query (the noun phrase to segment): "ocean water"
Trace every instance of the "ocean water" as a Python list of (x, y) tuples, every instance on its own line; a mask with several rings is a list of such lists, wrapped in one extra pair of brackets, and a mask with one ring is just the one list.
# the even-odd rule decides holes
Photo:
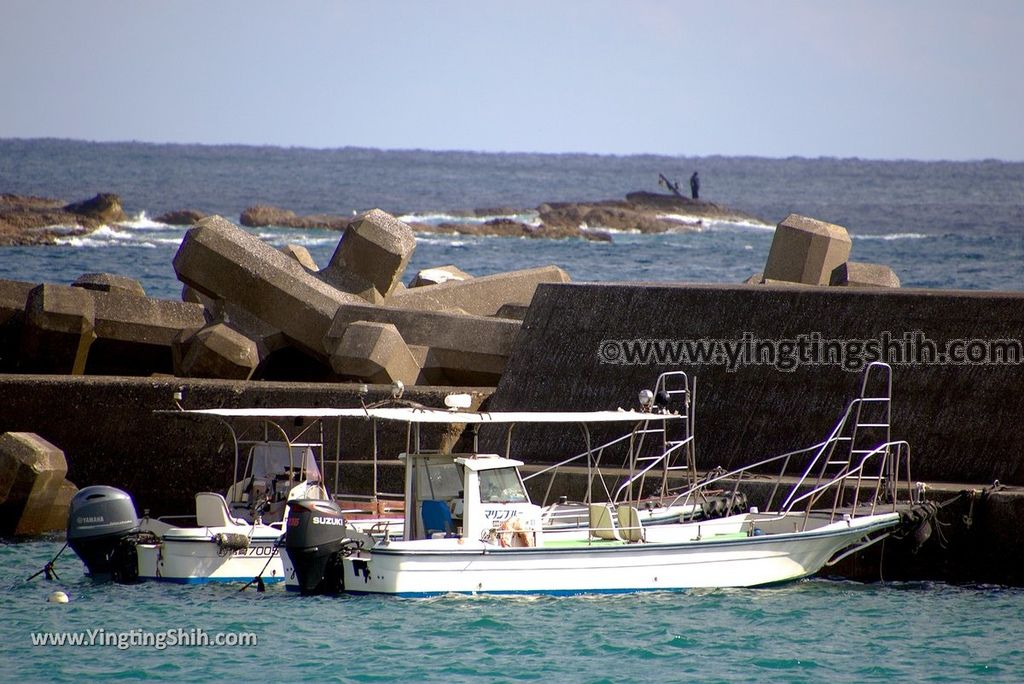
[[(760, 217), (759, 221), (736, 223), (709, 222), (701, 232), (657, 235), (614, 234), (612, 242), (421, 235), (407, 276), (424, 267), (453, 263), (476, 275), (554, 263), (564, 267), (576, 281), (641, 281), (738, 282), (763, 269), (775, 224), (792, 211), (846, 226), (853, 237), (852, 260), (890, 264), (907, 287), (1024, 290), (1024, 163), (879, 161), (851, 159), (763, 159), (757, 158), (502, 154), (351, 149), (325, 150), (0, 139), (0, 192), (56, 197), (72, 201), (103, 192), (118, 193), (133, 220), (54, 247), (0, 247), (0, 278), (68, 283), (84, 272), (110, 271), (139, 278), (152, 296), (175, 297), (181, 293), (170, 263), (185, 230), (151, 221), (165, 211), (188, 208), (217, 213), (235, 221), (244, 208), (263, 202), (302, 213), (349, 214), (376, 206), (413, 220), (441, 221), (460, 209), (490, 208), (492, 216), (535, 207), (546, 201), (576, 201), (620, 198), (635, 190), (657, 191), (658, 173), (684, 181), (694, 169), (702, 173), (702, 198)], [(308, 247), (320, 265), (327, 264), (340, 236), (331, 231), (270, 229), (255, 231), (276, 246), (294, 242)]]
[[(223, 586), (196, 587), (150, 584), (127, 587), (91, 583), (69, 550), (57, 564), (61, 581), (25, 580), (58, 551), (61, 541), (0, 544), (0, 656), (4, 681), (299, 679), (354, 682), (426, 682), (833, 681), (1022, 681), (1024, 657), (1017, 634), (1024, 618), (1024, 589), (807, 580), (775, 588), (575, 598), (303, 598), (272, 587), (265, 595)], [(168, 210), (195, 208), (237, 220), (242, 209), (261, 202), (306, 213), (348, 214), (376, 206), (412, 219), (440, 221), (459, 209), (490, 208), (492, 216), (535, 207), (543, 202), (619, 198), (634, 190), (656, 191), (658, 173), (683, 181), (699, 169), (704, 198), (760, 217), (760, 221), (706, 224), (702, 232), (646, 236), (618, 232), (611, 243), (421, 235), (408, 275), (423, 267), (452, 263), (476, 275), (554, 263), (578, 281), (678, 281), (735, 283), (762, 269), (776, 223), (792, 211), (846, 226), (853, 237), (853, 260), (891, 264), (906, 286), (1024, 291), (1024, 164), (993, 161), (953, 162), (505, 154), (347, 149), (332, 150), (90, 143), (55, 140), (0, 140), (0, 191), (77, 200), (105, 191), (119, 194), (132, 220), (52, 247), (0, 247), (0, 278), (68, 284), (84, 272), (112, 272), (140, 278), (150, 296), (179, 297), (181, 287), (170, 264), (185, 231), (151, 219)], [(259, 639), (256, 647), (33, 646), (32, 634), (101, 630), (111, 636), (201, 630), (210, 635), (251, 631)], [(305, 244), (322, 266), (327, 263), (340, 237), (336, 232), (269, 228), (254, 231), (274, 245)], [(67, 606), (46, 602), (57, 587), (71, 595)]]
[[(0, 565), (6, 572), (0, 587), (0, 643), (6, 681), (78, 682), (99, 679), (173, 681), (262, 679), (355, 682), (599, 682), (770, 681), (798, 682), (967, 681), (1020, 682), (1024, 669), (1018, 628), (1024, 615), (1024, 590), (993, 587), (959, 587), (926, 583), (854, 583), (815, 579), (764, 589), (583, 597), (446, 597), (419, 600), (376, 597), (303, 597), (274, 586), (262, 594), (227, 586), (188, 586), (152, 583), (130, 586), (94, 583), (81, 574), (81, 565), (67, 550), (56, 565), (61, 581), (25, 580), (61, 549), (59, 541), (0, 545)], [(257, 645), (157, 647), (157, 635), (172, 632), (197, 639), (201, 629), (211, 641), (219, 635), (255, 634)], [(87, 633), (91, 630), (110, 646), (33, 645), (32, 634)], [(68, 604), (48, 603), (49, 594), (60, 588), (71, 597)]]

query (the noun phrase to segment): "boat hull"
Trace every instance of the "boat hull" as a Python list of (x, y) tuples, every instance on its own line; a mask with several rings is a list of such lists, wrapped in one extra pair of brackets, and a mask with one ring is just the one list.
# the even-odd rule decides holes
[(900, 520), (896, 513), (838, 522), (812, 531), (753, 536), (730, 534), (715, 538), (676, 542), (630, 543), (604, 541), (554, 547), (500, 548), (466, 540), (427, 540), (389, 544), (345, 559), (345, 591), (352, 593), (376, 593), (420, 597), (451, 593), (478, 594), (570, 594), (617, 593), (698, 588), (749, 587), (775, 584), (802, 578), (817, 572), (839, 551), (854, 545), (866, 536), (895, 526)]
[(285, 570), (277, 538), (252, 538), (247, 548), (239, 549), (227, 548), (214, 542), (209, 534), (205, 539), (164, 539), (159, 543), (138, 545), (139, 575), (140, 579), (187, 584), (199, 584), (211, 582), (250, 582), (259, 575), (266, 584), (285, 581)]

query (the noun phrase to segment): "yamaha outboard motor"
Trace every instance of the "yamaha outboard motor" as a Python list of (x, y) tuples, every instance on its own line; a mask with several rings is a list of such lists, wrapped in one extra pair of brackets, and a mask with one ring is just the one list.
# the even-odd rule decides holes
[(342, 563), (344, 542), (347, 536), (343, 513), (336, 503), (332, 501), (309, 499), (300, 499), (290, 501), (285, 537), (285, 550), (294, 568), (299, 587), (303, 594), (329, 594), (341, 592), (344, 588), (343, 568)]
[[(127, 493), (114, 487), (97, 485), (84, 488), (75, 495), (70, 504), (67, 526), (67, 543), (85, 564), (90, 576), (122, 575), (120, 568), (115, 568), (111, 560), (117, 549), (140, 527), (133, 501)], [(137, 567), (133, 570), (137, 577)]]

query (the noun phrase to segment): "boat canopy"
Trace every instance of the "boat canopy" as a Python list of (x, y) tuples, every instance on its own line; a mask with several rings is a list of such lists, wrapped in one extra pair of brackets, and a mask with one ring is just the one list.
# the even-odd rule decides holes
[(470, 424), (559, 423), (604, 423), (652, 421), (657, 422), (685, 419), (684, 415), (672, 413), (653, 413), (630, 410), (550, 412), (522, 411), (504, 412), (476, 412), (456, 411), (438, 408), (400, 407), (378, 408), (229, 408), (184, 410), (184, 414), (217, 416), (223, 418), (250, 418), (273, 419), (298, 418), (361, 418), (410, 423)]

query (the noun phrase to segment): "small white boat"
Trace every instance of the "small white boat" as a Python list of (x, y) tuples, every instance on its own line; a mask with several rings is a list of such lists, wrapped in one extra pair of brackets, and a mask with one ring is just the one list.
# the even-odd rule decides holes
[[(138, 519), (131, 496), (110, 486), (85, 487), (73, 499), (69, 514), (68, 543), (85, 563), (89, 574), (98, 577), (108, 575), (119, 581), (155, 580), (188, 584), (212, 582), (280, 582), (285, 580), (286, 570), (280, 548), (289, 501), (296, 499), (324, 499), (328, 497), (310, 444), (263, 440), (234, 442), (248, 454), (243, 473), (226, 494), (202, 492), (195, 495), (195, 514)], [(236, 449), (236, 477), (239, 471)]]
[[(767, 466), (782, 464), (779, 483), (786, 481), (786, 466), (799, 461), (801, 467), (778, 508), (764, 512), (754, 509), (716, 519), (645, 525), (637, 505), (641, 490), (631, 502), (588, 504), (588, 526), (550, 531), (543, 526), (541, 507), (531, 502), (519, 471), (521, 460), (490, 454), (405, 453), (405, 515), (403, 539), (396, 541), (370, 537), (346, 526), (343, 513), (329, 502), (294, 502), (285, 541), (304, 592), (332, 591), (423, 597), (450, 593), (567, 594), (677, 590), (700, 587), (745, 587), (769, 585), (809, 576), (843, 557), (883, 539), (901, 527), (901, 511), (914, 501), (897, 499), (902, 489), (912, 498), (917, 490), (909, 483), (909, 444), (888, 439), (891, 378), (888, 367), (877, 363), (866, 373), (860, 397), (849, 405), (843, 418), (826, 442), (727, 473), (716, 474), (678, 494), (670, 505), (687, 505), (709, 489), (730, 486), (735, 492), (743, 479)], [(643, 406), (634, 411), (480, 413), (419, 408), (375, 409), (366, 415), (376, 420), (403, 422), (418, 430), (423, 424), (452, 423), (471, 425), (560, 424), (576, 430), (577, 426), (628, 424), (631, 448), (652, 425), (682, 420), (680, 415)], [(885, 397), (866, 392), (870, 370), (885, 375)], [(649, 469), (658, 465), (636, 454), (630, 461)]]

